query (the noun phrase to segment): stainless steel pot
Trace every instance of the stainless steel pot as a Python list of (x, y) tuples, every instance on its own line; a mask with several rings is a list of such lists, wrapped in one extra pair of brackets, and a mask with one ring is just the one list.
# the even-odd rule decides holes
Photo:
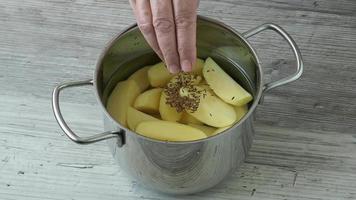
[[(130, 26), (111, 41), (100, 57), (97, 64), (94, 78), (88, 80), (64, 83), (56, 87), (53, 92), (53, 112), (60, 127), (69, 138), (78, 144), (87, 144), (107, 140), (113, 156), (118, 162), (121, 168), (134, 178), (148, 187), (164, 193), (177, 194), (189, 194), (205, 190), (214, 186), (235, 171), (243, 162), (250, 148), (254, 134), (253, 123), (253, 115), (257, 106), (261, 101), (265, 93), (271, 89), (298, 79), (302, 75), (303, 67), (302, 59), (299, 49), (291, 37), (281, 28), (274, 24), (264, 24), (241, 34), (225, 24), (208, 18), (199, 16), (197, 26), (197, 39), (198, 57), (202, 58), (211, 57), (228, 73), (253, 95), (254, 100), (249, 106), (249, 112), (242, 120), (229, 129), (219, 134), (209, 138), (190, 142), (164, 142), (144, 137), (124, 127), (113, 119), (105, 109), (106, 99), (118, 81), (125, 79), (135, 71), (144, 66), (158, 62), (158, 58), (145, 41), (136, 25)], [(88, 137), (79, 137), (69, 128), (62, 116), (59, 105), (59, 94), (62, 89), (72, 87), (82, 86), (85, 85), (95, 85), (97, 99), (105, 114), (104, 121), (105, 132)], [(263, 82), (263, 74), (257, 54), (246, 39), (265, 30), (273, 30), (285, 39), (293, 50), (296, 60), (296, 73), (277, 81), (265, 84)]]

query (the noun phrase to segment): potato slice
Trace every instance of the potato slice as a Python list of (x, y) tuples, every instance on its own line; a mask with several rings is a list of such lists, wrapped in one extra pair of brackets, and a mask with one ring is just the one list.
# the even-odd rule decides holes
[(168, 121), (173, 121), (175, 122), (180, 120), (182, 116), (183, 112), (177, 112), (177, 110), (169, 105), (167, 103), (166, 105), (166, 100), (167, 96), (163, 90), (160, 98), (159, 111), (160, 114), (162, 119)]
[(166, 66), (163, 62), (161, 62), (152, 66), (148, 71), (148, 80), (152, 87), (164, 87), (171, 79), (174, 75), (169, 72)]
[(189, 124), (189, 126), (196, 128), (204, 132), (208, 137), (212, 135), (217, 129), (216, 128), (204, 125), (193, 124)]
[(246, 104), (242, 106), (235, 106), (236, 116), (237, 114), (236, 123), (238, 122), (247, 114), (248, 110), (248, 105)]
[(185, 124), (194, 124), (203, 125), (203, 123), (191, 115), (186, 112), (183, 112), (182, 116), (179, 122)]
[(140, 93), (140, 88), (137, 83), (133, 80), (125, 80), (127, 81), (123, 81), (119, 82), (111, 93), (107, 101), (107, 102), (106, 106), (107, 110), (112, 117), (123, 126), (127, 126), (127, 121), (126, 123), (127, 115), (127, 110), (129, 106), (132, 106), (135, 99)]
[[(161, 62), (152, 66), (148, 71), (148, 79), (152, 87), (163, 87), (173, 78), (174, 74), (171, 74), (168, 70), (166, 66), (163, 62)], [(204, 65), (204, 61), (201, 59), (197, 58), (196, 62), (192, 69), (191, 73), (195, 75), (199, 75), (202, 76), (202, 70)]]
[(154, 139), (166, 141), (190, 141), (202, 139), (207, 137), (205, 133), (202, 131), (198, 129), (185, 125), (174, 122), (165, 121), (159, 120), (161, 121), (145, 121), (138, 124), (136, 128), (136, 132), (144, 136)]
[(236, 106), (240, 106), (246, 104), (252, 100), (252, 96), (242, 87), (224, 71), (210, 58), (207, 58), (203, 69), (203, 74), (205, 79), (209, 85), (216, 94), (218, 96), (223, 100), (228, 103)]
[(127, 111), (127, 123), (129, 128), (133, 131), (135, 131), (136, 126), (140, 123), (144, 121), (151, 121), (160, 120), (152, 116), (142, 112), (130, 106)]
[(146, 91), (138, 96), (135, 101), (134, 104), (134, 108), (143, 112), (150, 113), (158, 113), (159, 111), (159, 106), (161, 94), (163, 90), (162, 88), (155, 88)]
[(145, 91), (150, 85), (148, 78), (148, 73), (147, 73), (150, 68), (150, 66), (146, 66), (138, 70), (129, 77), (128, 80), (132, 80), (136, 81), (136, 82), (139, 86), (141, 90), (141, 92)]
[[(187, 113), (191, 115), (200, 121), (208, 125), (219, 128), (228, 126), (232, 124), (236, 121), (236, 113), (233, 106), (230, 105), (226, 103), (216, 96), (210, 92), (206, 90), (206, 95), (200, 95), (200, 100), (199, 105), (196, 111), (192, 112), (193, 111), (187, 111)], [(204, 90), (198, 86), (194, 86), (199, 90)]]

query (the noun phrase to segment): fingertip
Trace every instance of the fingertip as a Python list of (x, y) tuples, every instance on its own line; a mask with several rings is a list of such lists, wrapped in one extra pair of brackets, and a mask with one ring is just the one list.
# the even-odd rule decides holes
[(175, 74), (180, 72), (180, 69), (178, 65), (173, 64), (168, 66), (168, 71), (169, 69), (170, 73)]
[(182, 70), (185, 72), (190, 72), (192, 69), (192, 63), (188, 60), (183, 60), (181, 63)]

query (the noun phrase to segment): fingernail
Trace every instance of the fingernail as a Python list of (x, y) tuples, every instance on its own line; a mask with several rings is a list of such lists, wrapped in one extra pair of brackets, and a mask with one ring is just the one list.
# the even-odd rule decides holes
[(184, 72), (190, 72), (192, 69), (192, 65), (190, 61), (186, 60), (185, 60), (181, 63), (182, 69)]
[(170, 65), (169, 70), (171, 73), (175, 74), (179, 72), (180, 70), (180, 68), (176, 65)]

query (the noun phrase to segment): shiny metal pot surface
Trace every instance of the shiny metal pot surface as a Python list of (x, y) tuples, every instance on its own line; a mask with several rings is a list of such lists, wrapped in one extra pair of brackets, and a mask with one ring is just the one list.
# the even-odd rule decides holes
[[(135, 179), (150, 188), (164, 193), (177, 194), (190, 194), (205, 190), (214, 186), (235, 171), (243, 162), (251, 146), (254, 133), (253, 124), (253, 115), (256, 108), (262, 100), (264, 94), (269, 90), (295, 80), (301, 76), (303, 69), (302, 58), (297, 46), (291, 37), (281, 28), (274, 24), (265, 24), (241, 34), (225, 24), (208, 18), (199, 16), (197, 26), (197, 41), (198, 57), (203, 58), (211, 57), (231, 76), (253, 95), (254, 99), (249, 105), (249, 112), (242, 120), (229, 129), (215, 136), (200, 140), (187, 142), (165, 142), (152, 139), (139, 135), (118, 123), (110, 116), (105, 108), (107, 98), (111, 91), (119, 81), (123, 80), (141, 67), (156, 63), (159, 59), (148, 45), (136, 25), (130, 26), (111, 41), (103, 52), (97, 63), (94, 79), (74, 82), (64, 83), (56, 87), (53, 92), (53, 110), (58, 123), (66, 135), (75, 142), (81, 144), (87, 144), (107, 140), (109, 146), (113, 156), (118, 162), (121, 168)], [(94, 85), (98, 101), (105, 115), (104, 120), (104, 126), (105, 132), (88, 137), (79, 137), (69, 128), (62, 116), (59, 105), (59, 93), (64, 88), (81, 86), (84, 85)], [(294, 53), (296, 60), (296, 72), (286, 78), (267, 84), (263, 84), (263, 74), (257, 54), (246, 39), (268, 29), (276, 32), (288, 42)]]

